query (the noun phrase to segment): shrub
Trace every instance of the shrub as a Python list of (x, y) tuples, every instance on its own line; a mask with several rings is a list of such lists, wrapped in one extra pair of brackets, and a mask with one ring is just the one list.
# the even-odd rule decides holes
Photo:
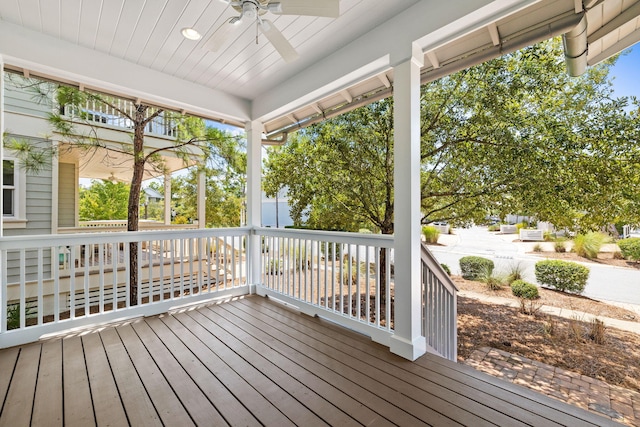
[(500, 225), (498, 224), (493, 224), (488, 226), (488, 231), (493, 232), (501, 231), (500, 230)]
[(535, 244), (533, 248), (533, 252), (542, 252), (543, 250), (542, 245), (538, 243), (536, 244)]
[(581, 294), (584, 290), (589, 274), (589, 268), (573, 262), (558, 260), (544, 260), (536, 263), (535, 268), (536, 279), (541, 285), (551, 287), (563, 292), (574, 293)]
[(426, 242), (432, 244), (436, 244), (438, 241), (438, 237), (439, 239), (440, 232), (436, 227), (432, 226), (425, 226), (422, 228), (422, 232), (425, 238)]
[(539, 292), (537, 286), (533, 284), (526, 282), (522, 280), (516, 280), (511, 284), (511, 288), (513, 295), (519, 298), (531, 300), (539, 298)]
[(596, 344), (601, 345), (605, 344), (605, 334), (606, 328), (604, 324), (600, 319), (594, 318), (591, 322), (590, 326), (589, 337)]
[(282, 264), (280, 260), (278, 259), (274, 259), (270, 261), (269, 266), (267, 272), (267, 274), (276, 275), (282, 274), (283, 272)]
[(618, 260), (624, 260), (625, 258), (622, 253), (621, 251), (616, 251), (612, 253), (612, 258)]
[(591, 232), (584, 235), (580, 234), (575, 237), (573, 250), (580, 256), (590, 259), (596, 258), (603, 244), (607, 238), (604, 234), (597, 232)]
[(491, 275), (494, 268), (494, 263), (490, 260), (482, 257), (474, 256), (467, 256), (461, 258), (459, 261), (462, 277), (468, 280), (477, 280), (484, 275)]
[(525, 266), (519, 262), (517, 263), (511, 264), (507, 273), (506, 282), (510, 284), (518, 280), (522, 280), (524, 276)]
[(556, 241), (554, 245), (554, 248), (555, 252), (562, 253), (566, 252), (566, 247), (564, 242), (562, 241)]
[(528, 225), (526, 222), (523, 222), (516, 224), (516, 228), (518, 233), (519, 233), (521, 229), (525, 229), (529, 226)]
[(451, 271), (448, 265), (443, 263), (439, 264), (441, 265), (442, 269), (446, 272), (448, 276), (451, 276)]
[(640, 238), (629, 238), (622, 240), (618, 241), (617, 243), (620, 248), (622, 256), (626, 259), (632, 259), (630, 260), (640, 261)]
[(506, 278), (503, 276), (494, 274), (487, 269), (481, 276), (479, 279), (481, 282), (485, 283), (488, 289), (493, 290), (498, 290), (502, 289), (506, 282)]

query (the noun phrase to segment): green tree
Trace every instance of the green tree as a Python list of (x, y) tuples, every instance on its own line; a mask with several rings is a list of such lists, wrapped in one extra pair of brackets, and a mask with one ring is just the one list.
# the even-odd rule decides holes
[[(206, 125), (202, 119), (177, 113), (139, 101), (131, 101), (91, 91), (81, 91), (75, 88), (34, 79), (23, 79), (24, 83), (41, 102), (52, 102), (52, 111), (49, 115), (50, 125), (67, 147), (83, 151), (85, 156), (103, 156), (103, 163), (112, 163), (114, 153), (120, 158), (127, 157), (131, 163), (132, 174), (127, 209), (127, 231), (138, 231), (141, 186), (146, 172), (165, 173), (166, 169), (162, 156), (169, 152), (185, 161), (185, 166), (193, 162), (202, 164), (208, 157), (210, 148), (220, 143), (219, 139), (228, 137), (216, 129)], [(42, 150), (20, 141), (14, 141), (10, 148), (17, 153), (22, 165), (34, 171), (46, 166), (50, 160), (51, 150)], [(132, 305), (137, 304), (138, 263), (137, 242), (131, 242), (129, 246), (130, 280), (131, 285), (130, 300)], [(167, 140), (166, 144), (149, 144), (145, 136), (146, 129), (157, 125), (158, 118), (163, 118), (163, 125), (173, 138)], [(106, 141), (100, 137), (100, 127), (95, 124), (112, 122), (127, 130), (121, 141)]]
[(92, 180), (89, 188), (80, 188), (79, 197), (79, 216), (81, 221), (96, 220), (123, 220), (127, 218), (127, 207), (129, 195), (129, 186), (125, 183), (96, 180)]
[[(246, 142), (242, 139), (228, 137), (219, 139), (220, 143), (211, 146), (209, 152), (209, 158), (205, 168), (205, 210), (206, 214), (205, 223), (207, 227), (231, 227), (241, 225), (241, 214), (245, 197), (244, 192), (246, 181)], [(197, 181), (199, 170), (190, 169), (188, 174), (172, 178), (172, 189), (173, 197), (172, 206), (178, 214), (190, 218), (197, 218)]]
[[(446, 220), (457, 226), (481, 220), (489, 213), (503, 215), (512, 212), (525, 212), (560, 226), (590, 228), (617, 221), (637, 222), (638, 184), (638, 116), (636, 111), (628, 112), (628, 99), (613, 99), (608, 73), (612, 61), (591, 68), (580, 79), (566, 76), (560, 40), (553, 40), (536, 45), (424, 85), (421, 94), (421, 184), (423, 223)], [(316, 228), (356, 230), (362, 226), (374, 228), (383, 233), (393, 233), (393, 99), (385, 99), (300, 131), (283, 147), (271, 150), (266, 164), (265, 189), (271, 195), (286, 187), (294, 220)]]

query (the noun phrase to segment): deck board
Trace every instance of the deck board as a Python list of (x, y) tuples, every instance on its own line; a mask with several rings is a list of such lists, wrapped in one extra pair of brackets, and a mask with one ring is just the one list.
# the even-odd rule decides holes
[(2, 353), (2, 357), (0, 357), (0, 411), (4, 403), (11, 381), (20, 351), (20, 347), (14, 347), (4, 350)]
[[(435, 411), (440, 414), (445, 414), (451, 419), (447, 422), (456, 422), (462, 425), (487, 425), (496, 422), (500, 424), (525, 425), (506, 417), (491, 408), (476, 404), (472, 400), (454, 393), (443, 386), (425, 381), (422, 390), (411, 383), (412, 378), (401, 379), (399, 368), (394, 370), (394, 365), (386, 363), (363, 352), (354, 354), (353, 349), (344, 345), (330, 337), (321, 335), (309, 330), (305, 331), (299, 330), (303, 325), (290, 326), (275, 317), (264, 317), (261, 312), (259, 319), (263, 323), (268, 323), (300, 341), (304, 346), (311, 346), (324, 355), (323, 360), (337, 372), (354, 381), (363, 376), (372, 379), (365, 382), (370, 390), (377, 390), (381, 392), (381, 387), (386, 387), (390, 390), (380, 395), (386, 397), (393, 393), (397, 392), (412, 398), (400, 402), (401, 408), (412, 413), (427, 413)], [(436, 414), (431, 413), (429, 419), (433, 420)], [(442, 423), (448, 421), (441, 418)], [(238, 303), (237, 308), (243, 307)], [(248, 315), (252, 312), (246, 311)]]
[[(398, 392), (389, 385), (380, 382), (374, 377), (363, 375), (358, 375), (358, 371), (350, 363), (358, 364), (358, 360), (340, 360), (340, 353), (328, 354), (322, 351), (331, 352), (317, 343), (304, 343), (305, 337), (284, 325), (279, 324), (269, 317), (257, 314), (254, 321), (260, 329), (259, 335), (268, 335), (279, 341), (300, 354), (308, 354), (315, 353), (314, 360), (336, 374), (338, 380), (342, 387), (346, 386), (345, 382), (357, 384), (363, 389), (369, 392), (375, 399), (363, 403), (375, 410), (383, 417), (403, 425), (426, 425), (423, 421), (412, 414), (423, 413), (432, 417), (438, 417), (437, 413), (428, 408), (423, 407), (411, 399), (398, 399)], [(239, 317), (243, 315), (252, 316), (241, 311), (235, 304), (234, 306), (223, 307), (229, 312)], [(447, 420), (450, 424), (452, 420)]]
[(136, 426), (162, 426), (162, 422), (137, 373), (115, 329), (111, 328), (106, 328), (101, 334), (103, 344), (111, 369), (114, 378), (118, 387), (118, 391), (124, 407), (129, 423)]
[(21, 426), (29, 424), (31, 416), (40, 360), (41, 349), (41, 345), (29, 345), (22, 348), (15, 369), (12, 381), (8, 390), (4, 407), (2, 421), (0, 424), (8, 426)]
[(90, 386), (95, 418), (98, 426), (107, 425), (127, 425), (128, 421), (118, 389), (101, 340), (100, 334), (96, 333), (91, 333), (82, 337), (82, 342), (85, 354), (87, 372)]
[[(371, 411), (364, 411), (366, 407), (358, 405), (351, 415), (344, 411), (355, 406), (356, 401), (340, 390), (329, 385), (324, 381), (289, 360), (263, 342), (250, 335), (214, 311), (208, 310), (202, 310), (189, 315), (204, 325), (216, 325), (216, 334), (231, 348), (237, 353), (244, 354), (248, 361), (257, 366), (261, 366), (270, 379), (276, 382), (331, 425), (351, 426), (371, 422), (378, 417)], [(347, 402), (343, 407), (342, 402)]]
[(183, 426), (187, 427), (195, 425), (189, 414), (173, 391), (170, 385), (147, 351), (144, 345), (130, 325), (125, 325), (116, 330), (148, 395), (149, 399), (154, 403), (155, 408), (165, 426)]
[(173, 349), (180, 348), (186, 350), (177, 353), (176, 357), (185, 369), (227, 422), (231, 425), (258, 425), (254, 417), (241, 403), (245, 399), (249, 399), (256, 396), (245, 394), (236, 399), (227, 386), (220, 380), (227, 376), (229, 385), (238, 384), (239, 388), (247, 387), (234, 372), (230, 371), (226, 366), (224, 360), (211, 351), (188, 330), (181, 326), (172, 316), (168, 316), (161, 321), (156, 319), (150, 325), (162, 340)]
[(0, 397), (4, 396), (0, 416), (0, 426), (98, 425), (250, 425), (329, 425), (344, 426), (429, 425), (440, 426), (463, 425), (564, 425), (577, 426), (618, 425), (612, 421), (432, 355), (410, 362), (390, 353), (387, 348), (371, 342), (368, 338), (323, 320), (302, 315), (265, 298), (251, 296), (224, 303), (197, 306), (158, 316), (136, 319), (96, 330), (0, 351)]
[(47, 362), (40, 364), (33, 408), (32, 423), (42, 425), (46, 424), (53, 427), (63, 425), (63, 394), (61, 393), (63, 380), (62, 377), (62, 340), (45, 342), (42, 346), (41, 360)]
[(95, 420), (88, 378), (82, 341), (80, 337), (71, 337), (66, 339), (62, 340), (63, 348), (63, 409), (65, 424), (69, 426), (95, 426)]
[(149, 353), (167, 380), (194, 422), (198, 425), (228, 425), (224, 419), (203, 393), (179, 361), (182, 357), (189, 358), (188, 350), (182, 347), (174, 348), (170, 351), (145, 321), (133, 323), (133, 328), (144, 343)]

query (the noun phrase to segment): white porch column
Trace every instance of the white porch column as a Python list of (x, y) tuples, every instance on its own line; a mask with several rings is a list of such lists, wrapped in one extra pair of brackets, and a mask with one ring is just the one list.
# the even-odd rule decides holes
[(171, 210), (171, 177), (169, 174), (165, 174), (164, 177), (164, 225), (170, 225), (172, 220)]
[[(262, 123), (258, 121), (246, 122), (245, 128), (247, 133), (247, 183), (246, 200), (247, 226), (252, 227), (259, 227), (262, 225), (261, 208), (262, 148), (262, 134), (264, 129)], [(261, 279), (261, 245), (260, 236), (252, 235), (249, 243), (251, 264), (249, 267), (249, 283), (251, 286), (251, 293), (255, 292), (255, 285), (259, 283)]]
[(426, 341), (421, 335), (422, 330), (421, 299), (420, 206), (420, 69), (423, 64), (423, 53), (417, 45), (413, 45), (411, 55), (394, 67), (394, 229), (395, 313), (394, 323), (395, 333), (392, 338), (390, 348), (392, 352), (413, 361), (426, 352)]
[[(4, 63), (3, 58), (4, 57), (0, 56), (0, 192), (3, 185), (3, 170), (4, 148), (4, 143), (3, 136), (5, 128), (4, 107)], [(4, 236), (3, 235), (3, 213), (4, 209), (3, 204), (3, 197), (0, 197), (0, 237)], [(0, 271), (2, 271), (1, 258), (0, 260)]]
[(198, 228), (202, 229), (206, 227), (206, 173), (203, 169), (198, 172), (197, 189), (197, 204), (198, 224)]

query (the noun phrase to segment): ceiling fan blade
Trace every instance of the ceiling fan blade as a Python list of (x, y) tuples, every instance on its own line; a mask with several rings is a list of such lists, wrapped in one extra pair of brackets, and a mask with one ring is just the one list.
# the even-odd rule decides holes
[(270, 2), (268, 7), (271, 12), (275, 14), (290, 15), (299, 15), (325, 17), (335, 18), (339, 17), (339, 0), (281, 0), (276, 2)]
[(297, 59), (299, 55), (293, 47), (277, 28), (275, 27), (271, 21), (262, 19), (259, 25), (261, 31), (282, 57), (287, 63), (291, 62)]
[(238, 19), (234, 17), (223, 23), (204, 44), (204, 47), (211, 51), (216, 52), (220, 50), (224, 46), (226, 42), (233, 33), (237, 30), (241, 23)]

